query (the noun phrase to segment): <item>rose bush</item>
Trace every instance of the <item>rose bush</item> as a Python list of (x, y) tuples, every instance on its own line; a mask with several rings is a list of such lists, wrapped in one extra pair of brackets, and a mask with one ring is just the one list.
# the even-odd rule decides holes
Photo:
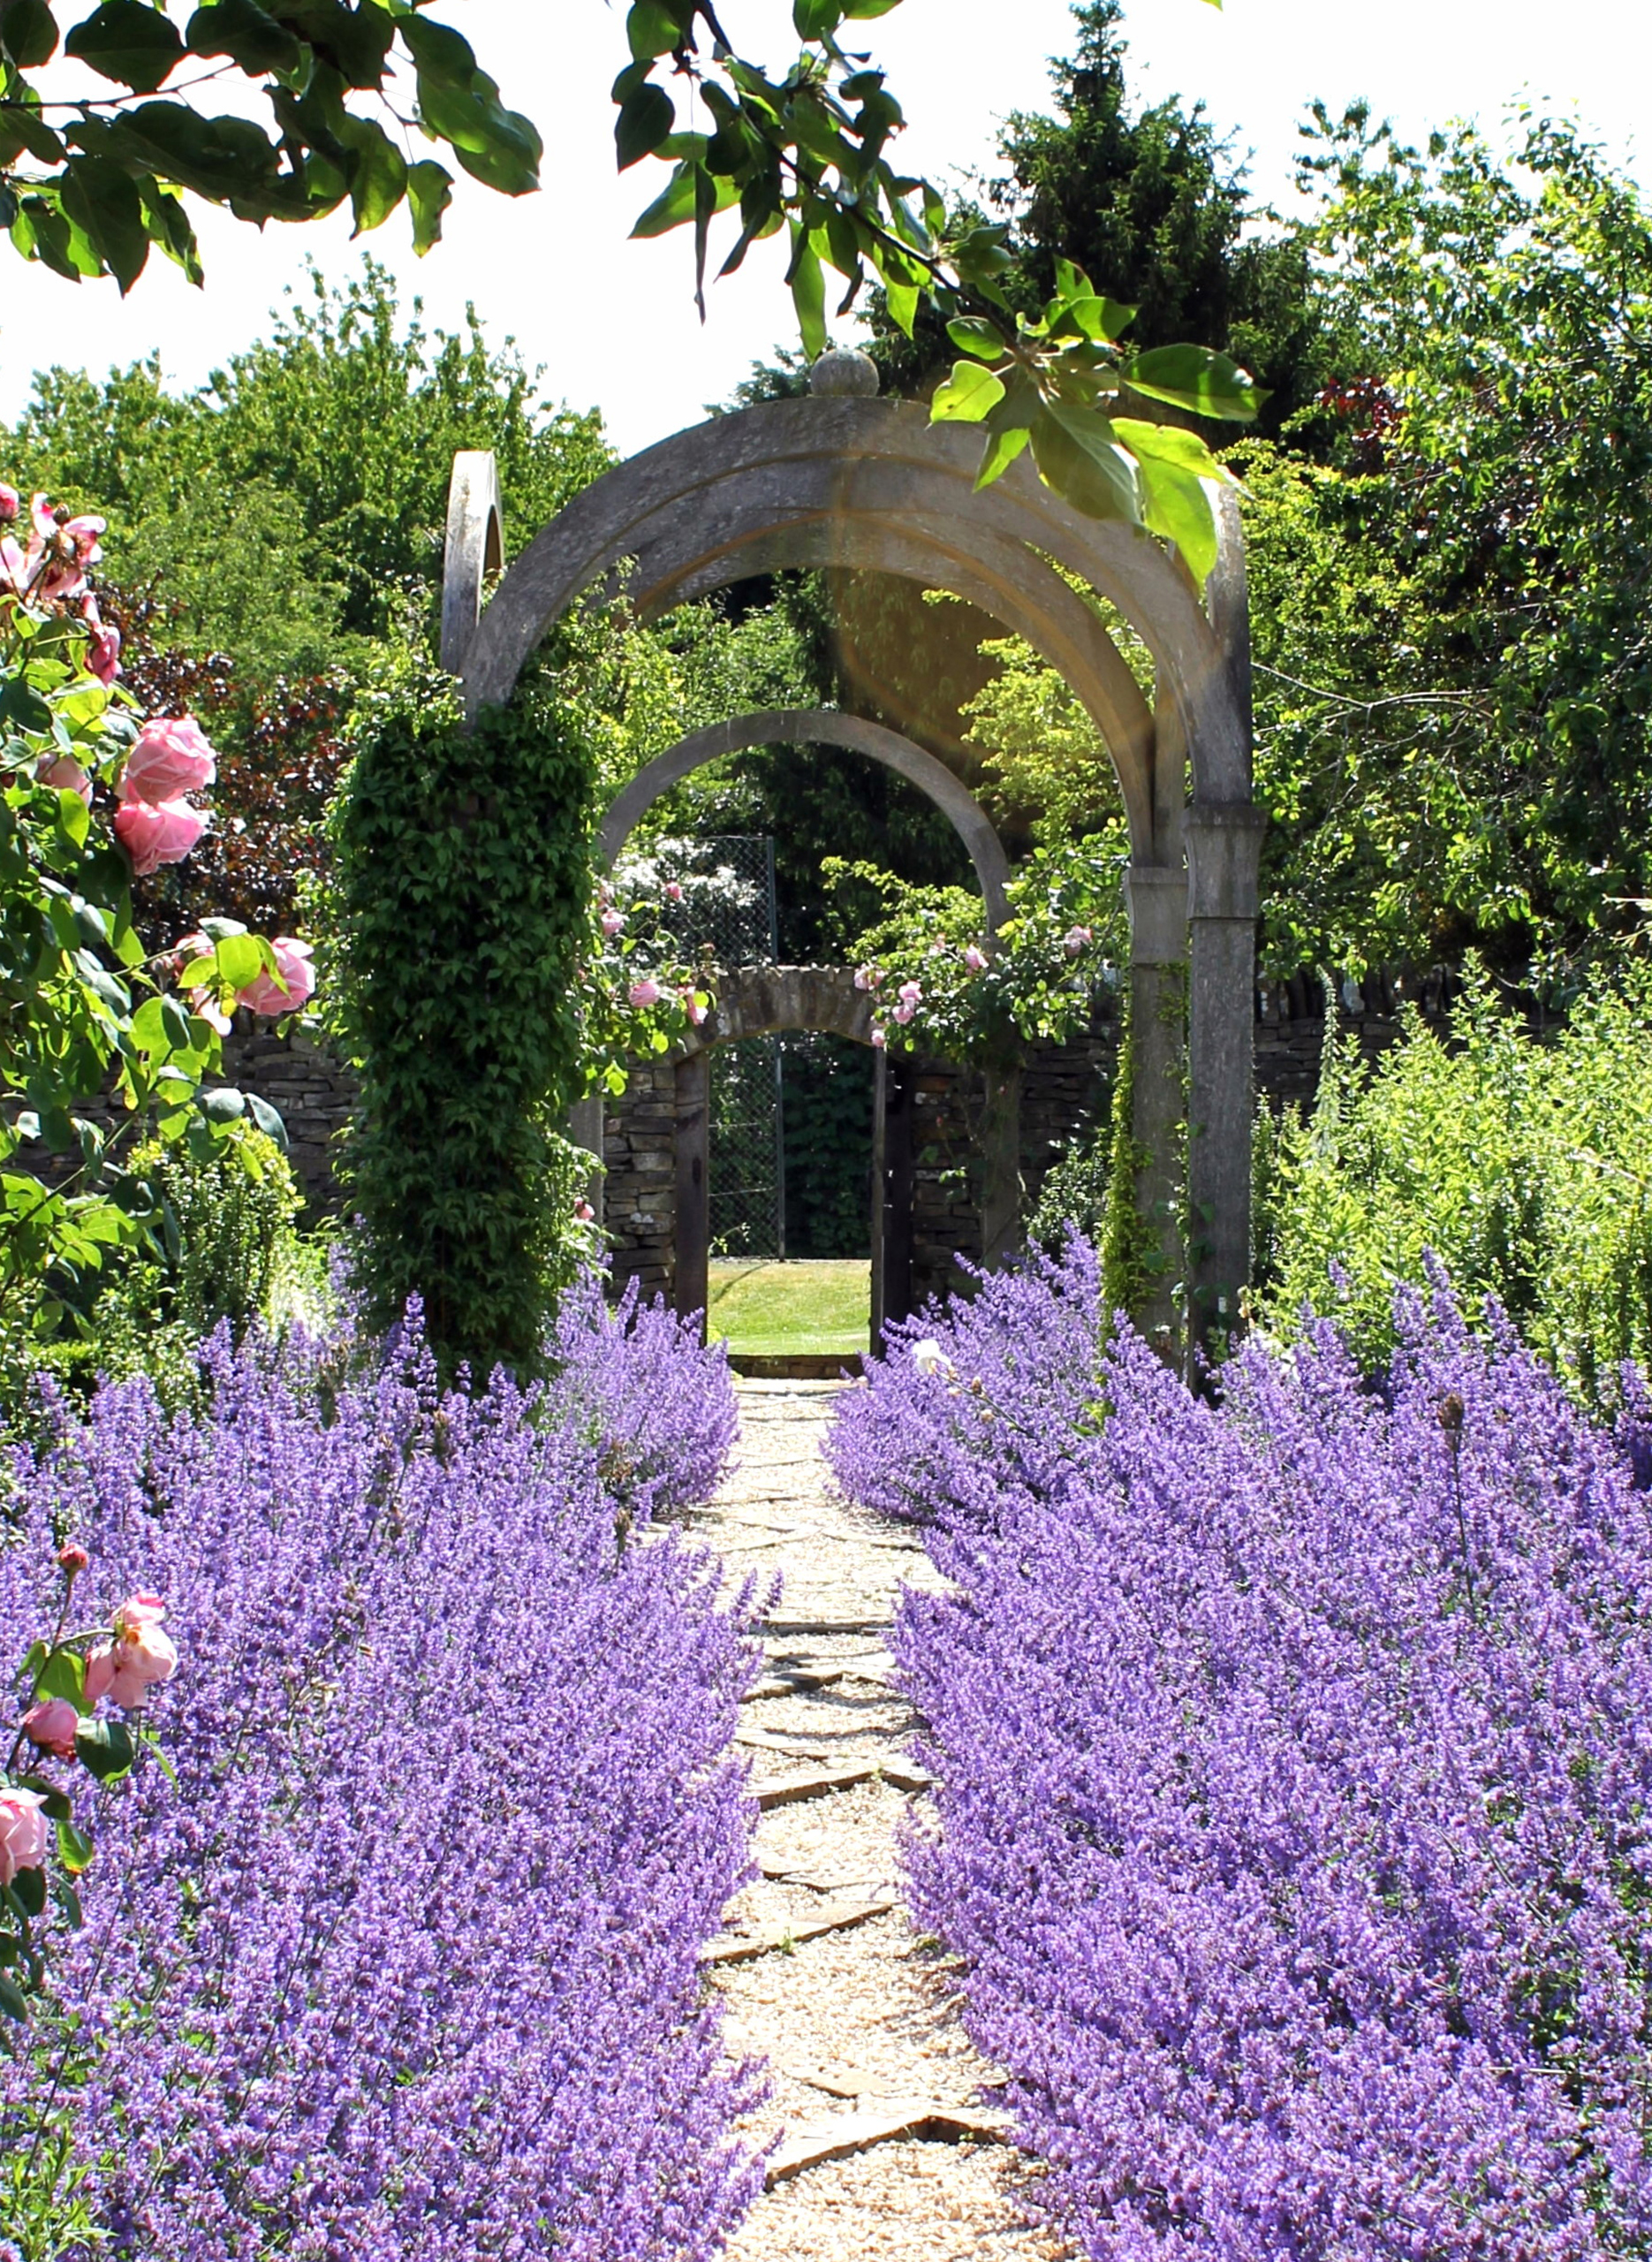
[[(232, 921), (205, 922), (187, 1004), (167, 990), (171, 960), (150, 954), (133, 924), (131, 881), (186, 857), (206, 831), (210, 814), (188, 798), (213, 782), (214, 750), (192, 717), (171, 713), (145, 722), (119, 681), (119, 634), (102, 623), (87, 572), (101, 558), (102, 518), (69, 513), (37, 493), (27, 509), (27, 538), (0, 537), (0, 1346), (14, 1370), (63, 1332), (83, 1329), (110, 1252), (154, 1244), (163, 1215), (154, 1184), (129, 1158), (145, 1138), (210, 1150), (242, 1119), (278, 1137), (280, 1120), (262, 1100), (223, 1085), (219, 1035), (226, 1009), (250, 990), (265, 1013), (302, 1006), (313, 987), (302, 946), (287, 942), (287, 959)], [(20, 1167), (19, 1149), (38, 1141), (59, 1159), (46, 1171)], [(87, 1104), (112, 1097), (117, 1127), (102, 1128)], [(15, 490), (0, 488), (0, 515), (23, 516)]]

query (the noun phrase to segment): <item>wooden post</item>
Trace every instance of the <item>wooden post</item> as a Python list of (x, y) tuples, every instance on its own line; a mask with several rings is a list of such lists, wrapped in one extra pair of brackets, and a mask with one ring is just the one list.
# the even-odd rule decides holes
[(884, 1271), (886, 1204), (885, 1169), (888, 1062), (886, 1051), (875, 1049), (873, 1055), (875, 1070), (871, 1164), (869, 1188), (870, 1289), (869, 1347), (873, 1355), (883, 1356), (885, 1317)]
[(709, 1288), (709, 1052), (702, 1049), (678, 1061), (675, 1076), (675, 1165), (676, 1190), (674, 1307), (686, 1318), (699, 1313), (703, 1340)]
[(916, 1072), (911, 1060), (880, 1056), (883, 1073), (882, 1160), (882, 1309), (879, 1319), (880, 1347), (882, 1330), (889, 1322), (906, 1317), (913, 1309), (913, 1286), (914, 1159), (913, 1137)]

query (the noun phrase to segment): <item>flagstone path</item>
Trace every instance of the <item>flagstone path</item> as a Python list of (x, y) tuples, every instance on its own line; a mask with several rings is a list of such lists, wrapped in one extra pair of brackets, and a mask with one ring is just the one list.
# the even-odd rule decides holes
[(896, 1834), (908, 1816), (923, 1826), (926, 1780), (906, 1756), (913, 1716), (890, 1684), (886, 1635), (899, 1584), (939, 1585), (921, 1546), (842, 1499), (819, 1454), (839, 1385), (743, 1382), (737, 1467), (694, 1527), (724, 1556), (731, 1577), (783, 1575), (783, 1590), (765, 1624), (765, 1673), (744, 1706), (739, 1736), (762, 1810), (756, 1840), (762, 1876), (733, 1902), (707, 1962), (726, 2001), (729, 2050), (768, 2061), (770, 2097), (748, 2122), (754, 2141), (781, 2140), (769, 2164), (769, 2186), (727, 2251), (732, 2262), (1061, 2262), (1072, 2251), (1035, 2224), (1030, 2204), (1037, 2172), (1003, 2139), (991, 2071), (974, 2052), (958, 2018), (944, 1958), (911, 1928), (902, 1903)]

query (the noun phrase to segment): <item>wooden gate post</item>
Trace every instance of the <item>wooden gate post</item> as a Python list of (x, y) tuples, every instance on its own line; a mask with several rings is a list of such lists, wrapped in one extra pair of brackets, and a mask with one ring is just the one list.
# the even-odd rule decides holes
[(709, 1291), (709, 1052), (702, 1049), (678, 1061), (675, 1073), (675, 1173), (676, 1184), (674, 1308), (685, 1318), (699, 1314), (703, 1341)]

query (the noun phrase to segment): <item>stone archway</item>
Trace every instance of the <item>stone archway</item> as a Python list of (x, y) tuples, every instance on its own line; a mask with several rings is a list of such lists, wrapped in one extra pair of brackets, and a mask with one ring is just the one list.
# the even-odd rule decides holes
[[(1242, 541), (1231, 496), (1216, 496), (1221, 550), (1202, 603), (1176, 556), (1135, 528), (1086, 519), (1042, 484), (1025, 457), (988, 490), (974, 489), (978, 435), (958, 426), (931, 424), (921, 409), (874, 399), (814, 398), (765, 404), (681, 433), (612, 470), (573, 499), (512, 563), (465, 647), (461, 672), (468, 711), (508, 700), (538, 639), (584, 590), (621, 588), (645, 619), (755, 573), (792, 566), (847, 566), (894, 573), (966, 597), (1027, 640), (1061, 672), (1095, 719), (1112, 758), (1129, 822), (1134, 1141), (1150, 1159), (1138, 1174), (1137, 1199), (1163, 1257), (1143, 1323), (1167, 1343), (1175, 1338), (1182, 1286), (1195, 1338), (1231, 1312), (1248, 1271), (1254, 945), (1262, 819), (1251, 802), (1248, 641)], [(1113, 604), (1147, 646), (1156, 670), (1151, 703), (1073, 580)], [(1183, 1248), (1174, 1155), (1184, 1111), (1187, 1118), (1186, 1205), (1197, 1238)]]

